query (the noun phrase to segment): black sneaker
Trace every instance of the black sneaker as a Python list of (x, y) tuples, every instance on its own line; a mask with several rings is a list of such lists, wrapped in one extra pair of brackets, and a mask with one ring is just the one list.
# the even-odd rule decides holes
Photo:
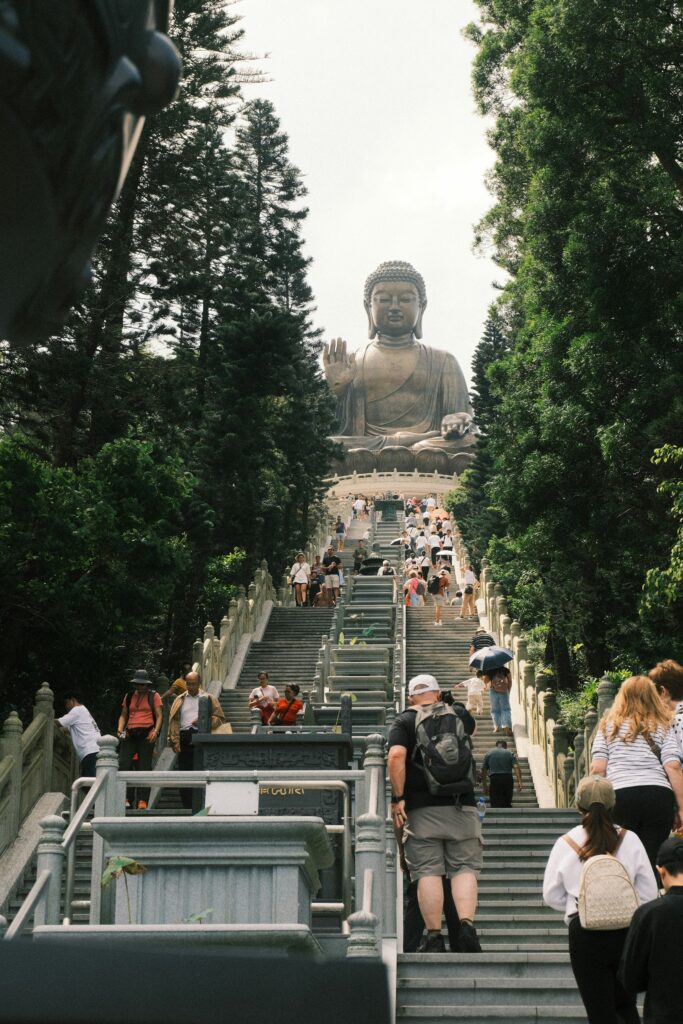
[(457, 945), (457, 951), (461, 953), (481, 953), (482, 951), (474, 925), (466, 922), (461, 922)]
[(440, 953), (445, 952), (445, 946), (443, 936), (440, 934), (432, 935), (427, 932), (423, 936), (416, 950), (417, 953)]

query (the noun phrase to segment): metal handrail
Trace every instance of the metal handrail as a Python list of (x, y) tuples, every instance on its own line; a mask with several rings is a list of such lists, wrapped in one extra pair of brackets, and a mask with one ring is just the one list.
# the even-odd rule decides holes
[(20, 934), (33, 916), (36, 910), (46, 898), (47, 891), (52, 875), (47, 868), (40, 872), (17, 914), (4, 935), (4, 940), (11, 940)]
[[(70, 806), (70, 822), (64, 834), (61, 844), (67, 855), (66, 866), (65, 895), (63, 925), (67, 926), (71, 924), (71, 916), (75, 883), (75, 855), (76, 839), (82, 828), (86, 827), (86, 819), (96, 800), (106, 783), (106, 777), (103, 773), (93, 782), (92, 778), (81, 777), (72, 783)], [(82, 802), (80, 808), (76, 812), (77, 796), (78, 790), (89, 787), (89, 794)]]

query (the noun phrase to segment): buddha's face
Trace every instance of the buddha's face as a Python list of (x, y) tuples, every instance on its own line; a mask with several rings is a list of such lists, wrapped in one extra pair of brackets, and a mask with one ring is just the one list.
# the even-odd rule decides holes
[(413, 283), (405, 281), (384, 281), (375, 285), (372, 291), (370, 314), (378, 334), (392, 338), (397, 338), (413, 332), (421, 312), (418, 290)]

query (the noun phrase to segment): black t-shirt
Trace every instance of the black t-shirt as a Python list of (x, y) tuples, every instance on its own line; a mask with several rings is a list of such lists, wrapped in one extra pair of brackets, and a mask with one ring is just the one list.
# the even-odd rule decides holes
[(342, 561), (334, 554), (328, 554), (323, 557), (322, 564), (327, 567), (329, 572), (336, 572)]
[[(388, 746), (402, 746), (407, 749), (405, 795), (406, 810), (430, 806), (453, 806), (454, 796), (435, 796), (430, 793), (421, 767), (413, 761), (413, 752), (416, 742), (416, 708), (411, 708), (396, 717), (389, 734)], [(462, 720), (466, 733), (471, 736), (475, 731), (476, 723), (473, 717), (460, 702), (454, 702), (453, 708)], [(459, 801), (462, 806), (476, 806), (473, 789), (472, 792), (463, 794)]]

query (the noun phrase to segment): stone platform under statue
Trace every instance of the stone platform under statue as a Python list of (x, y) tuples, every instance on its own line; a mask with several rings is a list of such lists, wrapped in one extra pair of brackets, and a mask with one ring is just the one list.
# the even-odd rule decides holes
[(460, 366), (452, 354), (421, 343), (423, 314), (427, 304), (424, 280), (408, 262), (383, 263), (366, 280), (363, 300), (368, 318), (370, 343), (350, 354), (345, 341), (337, 338), (325, 347), (324, 364), (328, 384), (337, 401), (338, 432), (333, 438), (344, 446), (344, 460), (337, 470), (340, 474), (382, 472), (460, 474), (472, 460), (476, 436), (465, 380)]

